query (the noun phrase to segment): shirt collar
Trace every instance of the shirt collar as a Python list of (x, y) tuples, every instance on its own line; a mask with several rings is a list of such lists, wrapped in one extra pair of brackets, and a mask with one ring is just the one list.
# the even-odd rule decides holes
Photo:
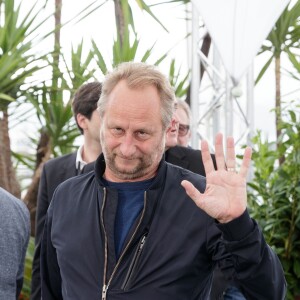
[(82, 171), (83, 167), (88, 163), (84, 161), (82, 157), (83, 147), (83, 145), (82, 145), (78, 148), (76, 158), (76, 168), (78, 171)]

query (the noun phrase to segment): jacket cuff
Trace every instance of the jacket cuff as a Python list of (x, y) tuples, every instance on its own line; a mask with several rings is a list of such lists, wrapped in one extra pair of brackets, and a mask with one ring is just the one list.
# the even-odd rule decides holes
[(218, 223), (217, 226), (222, 232), (223, 234), (223, 238), (228, 241), (237, 241), (242, 240), (246, 236), (252, 232), (255, 226), (253, 220), (251, 219), (247, 209), (246, 209), (243, 214), (239, 217), (227, 223)]

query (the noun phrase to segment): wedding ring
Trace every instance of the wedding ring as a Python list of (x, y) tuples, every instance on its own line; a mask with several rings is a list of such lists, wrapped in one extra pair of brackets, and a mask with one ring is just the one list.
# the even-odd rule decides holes
[(227, 170), (229, 172), (236, 172), (236, 170), (237, 169), (233, 168), (228, 167)]

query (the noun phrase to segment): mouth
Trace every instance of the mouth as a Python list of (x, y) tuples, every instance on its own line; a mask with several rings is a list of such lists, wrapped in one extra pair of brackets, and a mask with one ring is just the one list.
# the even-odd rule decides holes
[(137, 157), (126, 157), (122, 155), (117, 155), (117, 157), (123, 160), (128, 161), (132, 161), (137, 159)]

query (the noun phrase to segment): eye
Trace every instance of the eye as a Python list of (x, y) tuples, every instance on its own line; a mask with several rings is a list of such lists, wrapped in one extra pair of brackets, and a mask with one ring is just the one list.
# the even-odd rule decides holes
[(112, 128), (112, 132), (114, 136), (115, 135), (118, 136), (123, 134), (124, 130), (121, 128), (117, 128), (119, 127), (115, 128)]
[(141, 130), (141, 131), (136, 132), (136, 135), (138, 139), (144, 140), (148, 138), (149, 137), (149, 133), (146, 132)]

